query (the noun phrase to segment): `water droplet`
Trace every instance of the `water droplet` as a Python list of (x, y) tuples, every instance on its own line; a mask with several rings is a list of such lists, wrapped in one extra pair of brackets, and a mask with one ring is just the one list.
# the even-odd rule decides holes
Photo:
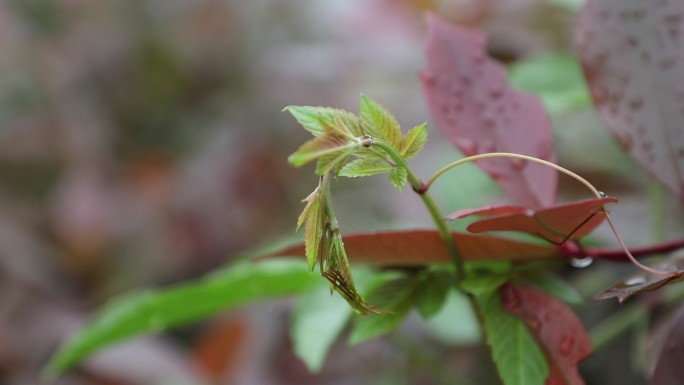
[(559, 351), (561, 355), (566, 356), (566, 357), (570, 355), (572, 351), (575, 344), (575, 340), (573, 336), (564, 335), (561, 339), (559, 347)]
[(585, 268), (589, 266), (593, 263), (593, 258), (588, 256), (587, 257), (581, 258), (572, 258), (570, 259), (570, 263), (573, 267), (580, 268)]
[(635, 276), (629, 278), (624, 281), (624, 285), (627, 286), (634, 286), (644, 284), (647, 280), (645, 277), (641, 276)]
[(601, 198), (606, 198), (608, 196), (605, 192), (601, 191), (599, 191), (599, 194)]
[(502, 299), (502, 306), (506, 308), (511, 309), (521, 306), (521, 300), (517, 293), (514, 290), (512, 286), (504, 286), (501, 293)]
[(469, 139), (457, 139), (456, 141), (456, 145), (465, 156), (471, 156), (476, 154), (478, 150), (478, 145), (473, 140)]
[(529, 320), (529, 328), (532, 332), (537, 333), (541, 330), (541, 323), (536, 319), (533, 319)]

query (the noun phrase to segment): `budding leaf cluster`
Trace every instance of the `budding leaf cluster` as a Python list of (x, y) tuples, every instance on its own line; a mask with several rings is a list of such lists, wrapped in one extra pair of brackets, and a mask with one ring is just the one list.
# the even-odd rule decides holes
[[(297, 230), (304, 226), (305, 252), (309, 268), (312, 272), (318, 262), (321, 273), (330, 283), (331, 289), (337, 291), (360, 314), (379, 313), (376, 309), (368, 305), (355, 287), (341, 235), (332, 207), (329, 182), (337, 176), (358, 177), (387, 173), (391, 183), (400, 190), (405, 186), (408, 176), (408, 170), (394, 161), (398, 156), (404, 159), (412, 158), (423, 149), (427, 139), (426, 125), (422, 124), (410, 130), (404, 135), (395, 117), (380, 104), (361, 94), (359, 116), (343, 110), (322, 107), (300, 106), (289, 106), (284, 108), (306, 129), (314, 136), (288, 158), (290, 163), (297, 167), (316, 161), (316, 174), (320, 176), (317, 188), (304, 200), (306, 204), (298, 219)], [(394, 151), (394, 158), (385, 150), (372, 145), (380, 140)]]

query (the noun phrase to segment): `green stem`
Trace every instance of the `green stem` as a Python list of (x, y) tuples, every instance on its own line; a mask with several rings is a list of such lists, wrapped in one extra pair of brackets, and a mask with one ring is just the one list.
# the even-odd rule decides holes
[(456, 268), (456, 279), (459, 284), (464, 276), (464, 268), (462, 260), (451, 233), (446, 224), (444, 217), (438, 208), (433, 199), (427, 192), (424, 185), (408, 165), (405, 159), (391, 146), (379, 140), (375, 140), (373, 145), (385, 151), (394, 161), (399, 167), (403, 167), (407, 172), (407, 178), (413, 189), (419, 195), (432, 218)]

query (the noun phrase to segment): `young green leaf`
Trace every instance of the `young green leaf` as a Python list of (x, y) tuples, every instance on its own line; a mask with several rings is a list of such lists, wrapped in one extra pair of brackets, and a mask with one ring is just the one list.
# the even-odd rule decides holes
[(346, 164), (342, 168), (339, 173), (340, 176), (351, 177), (358, 177), (369, 176), (389, 172), (392, 170), (393, 166), (389, 164), (386, 160), (377, 158), (360, 158)]
[(503, 310), (499, 290), (487, 295), (476, 297), (484, 322), (484, 329), (488, 345), (491, 347), (492, 355), (500, 376), (505, 385), (543, 385), (549, 375), (549, 369), (546, 357), (523, 321)]
[(361, 126), (364, 132), (374, 138), (382, 140), (398, 150), (401, 144), (402, 134), (399, 124), (396, 119), (391, 113), (378, 103), (362, 94), (360, 98), (360, 116)]
[(408, 131), (406, 135), (402, 138), (401, 143), (399, 150), (400, 154), (406, 159), (410, 159), (419, 153), (423, 148), (427, 140), (427, 130), (426, 123), (421, 124)]
[(380, 315), (371, 317), (354, 317), (353, 329), (349, 338), (349, 344), (354, 345), (367, 340), (381, 336), (395, 329), (409, 313), (415, 302), (416, 295), (421, 284), (420, 280), (415, 277), (403, 277), (387, 282), (371, 294), (370, 300), (380, 308), (387, 311)]
[(421, 281), (421, 285), (417, 289), (415, 305), (421, 316), (425, 319), (429, 319), (439, 312), (442, 308), (446, 300), (448, 294), (451, 288), (451, 284), (452, 276), (445, 272), (433, 272), (424, 276)]
[(342, 331), (353, 312), (344, 299), (338, 296), (331, 296), (325, 284), (319, 284), (300, 298), (292, 319), (290, 334), (293, 342), (295, 354), (304, 362), (309, 370), (317, 373), (322, 367), (329, 349)]
[(350, 138), (331, 128), (327, 128), (325, 133), (305, 143), (294, 153), (287, 160), (293, 165), (299, 167), (309, 162), (320, 158), (324, 156), (331, 156), (336, 159), (342, 153), (347, 154), (360, 145), (351, 138)]
[(319, 188), (318, 188), (307, 198), (308, 202), (298, 221), (298, 229), (303, 220), (304, 223), (304, 232), (305, 254), (310, 272), (313, 271), (320, 251), (320, 242), (324, 234), (325, 228), (323, 213), (323, 206), (321, 203)]
[(402, 167), (396, 166), (389, 173), (389, 180), (397, 189), (402, 190), (406, 183), (408, 174), (406, 169)]
[(73, 366), (97, 350), (139, 334), (154, 332), (163, 329), (185, 325), (210, 316), (218, 312), (227, 310), (260, 300), (304, 292), (317, 282), (317, 278), (306, 271), (300, 261), (286, 260), (274, 260), (264, 263), (241, 263), (198, 280), (153, 291), (142, 291), (131, 293), (109, 301), (89, 323), (81, 329), (63, 346), (57, 352), (45, 368), (45, 375), (52, 377)]
[(324, 107), (298, 106), (288, 106), (283, 110), (290, 112), (293, 116), (301, 125), (315, 136), (319, 136), (323, 134), (326, 126), (333, 126), (336, 118), (342, 121), (345, 125), (352, 133), (356, 137), (363, 135), (358, 118), (352, 113), (343, 110)]
[(340, 150), (320, 157), (318, 160), (316, 167), (316, 175), (322, 175), (330, 171), (336, 174), (339, 167), (345, 164), (351, 155), (358, 146), (353, 146), (351, 147), (346, 147)]

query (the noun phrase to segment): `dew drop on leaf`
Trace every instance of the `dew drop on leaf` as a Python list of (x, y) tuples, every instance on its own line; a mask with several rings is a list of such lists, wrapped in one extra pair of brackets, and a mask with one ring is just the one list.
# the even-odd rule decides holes
[(566, 357), (570, 355), (573, 349), (575, 343), (575, 339), (571, 336), (567, 335), (564, 335), (561, 339), (559, 347), (559, 351), (562, 356), (566, 356)]
[(589, 266), (593, 263), (593, 258), (591, 257), (586, 257), (584, 258), (572, 258), (570, 259), (570, 263), (573, 267), (580, 268), (585, 268)]
[(641, 285), (645, 283), (647, 279), (645, 277), (641, 276), (635, 276), (625, 280), (623, 283), (626, 286), (632, 286)]

